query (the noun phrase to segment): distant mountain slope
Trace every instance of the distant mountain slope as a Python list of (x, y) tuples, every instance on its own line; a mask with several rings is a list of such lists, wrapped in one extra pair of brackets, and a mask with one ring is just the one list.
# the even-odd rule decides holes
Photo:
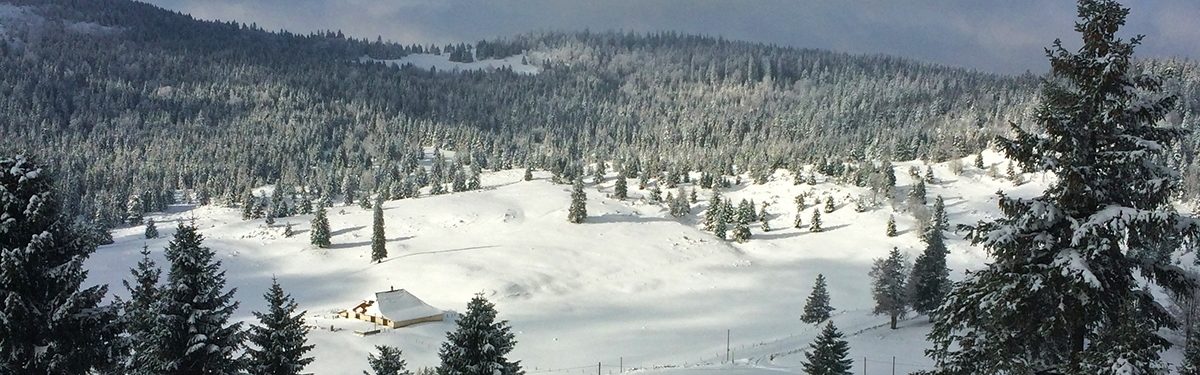
[[(1013, 77), (921, 63), (898, 58), (787, 48), (690, 35), (605, 33), (536, 33), (467, 45), (404, 45), (346, 38), (339, 31), (307, 35), (263, 31), (253, 25), (203, 21), (141, 3), (119, 0), (17, 0), (7, 4), (44, 20), (36, 23), (4, 22), (0, 51), (0, 153), (27, 152), (58, 168), (71, 211), (116, 223), (129, 196), (191, 187), (228, 203), (256, 185), (278, 181), (331, 188), (350, 178), (371, 192), (405, 177), (394, 162), (417, 145), (438, 145), (471, 152), (486, 168), (532, 165), (557, 171), (596, 157), (640, 161), (659, 171), (687, 167), (694, 170), (728, 171), (733, 167), (758, 171), (804, 162), (926, 158), (938, 160), (975, 152), (1010, 122), (1023, 122), (1035, 96), (1036, 77)], [(395, 59), (414, 53), (443, 52), (455, 60), (520, 56), (542, 71), (534, 76), (504, 70), (455, 73), (357, 63), (360, 57)], [(1194, 95), (1198, 74), (1194, 63), (1175, 64)], [(72, 25), (94, 25), (110, 32), (88, 32)], [(1195, 114), (1179, 117), (1192, 125)], [(1179, 154), (1190, 162), (1190, 150)]]

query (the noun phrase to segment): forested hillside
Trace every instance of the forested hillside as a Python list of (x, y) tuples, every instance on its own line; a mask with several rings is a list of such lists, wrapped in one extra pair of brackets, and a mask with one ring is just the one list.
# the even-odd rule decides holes
[[(569, 177), (582, 173), (582, 164), (597, 160), (620, 160), (657, 176), (667, 171), (694, 170), (728, 175), (735, 168), (761, 175), (797, 163), (819, 163), (830, 173), (853, 175), (855, 162), (869, 160), (945, 159), (979, 152), (994, 135), (1007, 133), (1008, 122), (1027, 124), (1039, 78), (1029, 75), (1014, 77), (921, 63), (887, 56), (867, 56), (772, 46), (691, 35), (607, 33), (536, 33), (466, 45), (433, 46), (414, 41), (398, 44), (348, 38), (337, 32), (304, 35), (265, 31), (253, 25), (200, 21), (140, 3), (118, 0), (21, 1), (0, 6), (0, 154), (25, 153), (55, 167), (68, 210), (108, 225), (121, 221), (134, 200), (148, 211), (165, 207), (180, 189), (191, 192), (189, 199), (237, 202), (253, 187), (269, 183), (306, 187), (306, 194), (337, 196), (347, 192), (408, 191), (402, 185), (428, 185), (428, 176), (417, 176), (416, 159), (423, 144), (469, 153), (461, 162), (475, 169), (529, 165)], [(449, 53), (453, 60), (519, 55), (542, 69), (538, 75), (518, 74), (505, 70), (453, 73), (360, 62), (362, 56), (388, 60), (413, 53)], [(1193, 129), (1200, 120), (1200, 70), (1194, 62), (1164, 61), (1143, 64), (1167, 74), (1169, 89), (1184, 94), (1184, 108), (1169, 118)], [(1189, 170), (1189, 197), (1198, 195), (1191, 150), (1200, 138), (1193, 134), (1176, 159)]]

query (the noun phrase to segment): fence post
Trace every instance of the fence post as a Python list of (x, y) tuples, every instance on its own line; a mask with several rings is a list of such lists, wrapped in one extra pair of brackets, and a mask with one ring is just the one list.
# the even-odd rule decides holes
[(597, 375), (601, 375), (601, 362), (598, 362), (597, 367)]
[(892, 375), (895, 375), (896, 357), (894, 356), (892, 356)]
[(731, 330), (727, 328), (727, 355), (726, 362), (731, 362), (731, 353), (730, 346)]
[(863, 365), (863, 375), (866, 375), (867, 371), (867, 357), (864, 356)]

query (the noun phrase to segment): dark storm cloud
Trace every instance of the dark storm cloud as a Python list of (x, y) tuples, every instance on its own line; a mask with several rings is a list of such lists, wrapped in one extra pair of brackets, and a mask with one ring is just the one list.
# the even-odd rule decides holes
[[(855, 53), (881, 53), (996, 72), (1046, 71), (1047, 67), (1042, 49), (1058, 36), (1070, 45), (1076, 37), (1071, 29), (1075, 16), (1073, 0), (933, 0), (921, 1), (899, 0), (820, 1), (810, 0), (590, 0), (393, 0), (389, 1), (335, 0), (148, 0), (154, 4), (203, 18), (254, 22), (267, 29), (285, 29), (300, 32), (333, 29), (355, 36), (414, 43), (471, 41), (539, 30), (624, 30), (647, 31), (671, 30), (808, 48), (822, 48)], [(1133, 9), (1126, 32), (1148, 35), (1144, 46), (1139, 51), (1140, 56), (1171, 56), (1200, 57), (1200, 1), (1193, 0), (1126, 1)]]

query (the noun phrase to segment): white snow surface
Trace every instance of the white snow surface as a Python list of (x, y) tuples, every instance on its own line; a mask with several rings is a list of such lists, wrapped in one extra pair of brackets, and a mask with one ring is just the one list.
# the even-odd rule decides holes
[(443, 72), (452, 72), (478, 70), (493, 70), (506, 67), (519, 74), (538, 74), (542, 70), (536, 66), (522, 63), (522, 55), (509, 56), (502, 59), (485, 59), (467, 63), (449, 61), (449, 54), (411, 54), (399, 59), (376, 59), (364, 56), (359, 59), (360, 62), (379, 62), (394, 66), (401, 66), (409, 64), (415, 67), (427, 70), (434, 68)]
[[(798, 320), (817, 273), (826, 275), (837, 325), (850, 342), (855, 374), (890, 374), (894, 355), (898, 374), (929, 368), (932, 363), (925, 355), (928, 318), (911, 315), (896, 331), (886, 328), (886, 316), (873, 316), (868, 272), (873, 258), (883, 257), (895, 246), (913, 258), (923, 249), (912, 216), (897, 205), (857, 213), (846, 196), (856, 196), (865, 189), (835, 185), (820, 178), (818, 186), (792, 185), (791, 173), (781, 169), (764, 185), (743, 184), (721, 192), (725, 197), (770, 203), (772, 231), (765, 233), (752, 224), (753, 239), (744, 244), (721, 241), (699, 228), (710, 190), (698, 190), (700, 200), (682, 220), (671, 217), (664, 206), (639, 199), (648, 194), (631, 181), (629, 200), (610, 199), (615, 173), (599, 186), (586, 185), (588, 219), (581, 225), (566, 221), (571, 186), (550, 184), (547, 172), (535, 172), (533, 181), (522, 181), (523, 169), (483, 173), (484, 190), (385, 202), (384, 207), (389, 257), (379, 264), (370, 263), (371, 211), (355, 206), (329, 208), (333, 247), (322, 250), (309, 245), (309, 215), (281, 218), (269, 229), (262, 220), (243, 221), (237, 208), (174, 206), (170, 212), (146, 215), (159, 223), (161, 238), (145, 240), (142, 227), (116, 229), (113, 244), (99, 248), (87, 263), (91, 283), (110, 284), (115, 294), (127, 295), (119, 286), (139, 258), (138, 251), (146, 244), (161, 267), (166, 265), (162, 253), (178, 222), (194, 221), (222, 264), (241, 304), (235, 318), (253, 322), (252, 311), (266, 308), (262, 296), (274, 276), (307, 312), (315, 360), (306, 370), (316, 374), (360, 374), (375, 344), (400, 346), (411, 369), (436, 365), (438, 348), (453, 322), (429, 323), (360, 338), (352, 331), (373, 328), (370, 323), (336, 318), (333, 312), (350, 308), (379, 291), (404, 288), (437, 308), (462, 312), (472, 295), (480, 292), (496, 304), (500, 319), (509, 320), (518, 342), (509, 358), (521, 361), (528, 373), (594, 373), (599, 362), (604, 374), (633, 369), (652, 374), (756, 374), (799, 373), (804, 351), (820, 329)], [(952, 226), (997, 216), (995, 191), (1029, 198), (1045, 188), (1043, 176), (1026, 175), (1027, 184), (1016, 186), (972, 168), (968, 157), (963, 175), (954, 176), (943, 163), (933, 167), (939, 182), (927, 185), (929, 199), (942, 194)], [(806, 191), (835, 196), (837, 211), (822, 216), (826, 232), (793, 229), (794, 196)], [(982, 249), (971, 246), (953, 231), (947, 233), (953, 279), (960, 280), (965, 269), (981, 268), (987, 258)], [(897, 163), (898, 197), (904, 197), (910, 183), (908, 168), (921, 162)], [(885, 222), (894, 213), (900, 236), (885, 237)], [(283, 238), (283, 224), (293, 223), (296, 236)], [(986, 163), (1004, 163), (998, 154), (985, 153)], [(727, 331), (734, 363), (725, 363)], [(812, 206), (803, 212), (806, 229)], [(1167, 357), (1179, 360), (1175, 349)]]

